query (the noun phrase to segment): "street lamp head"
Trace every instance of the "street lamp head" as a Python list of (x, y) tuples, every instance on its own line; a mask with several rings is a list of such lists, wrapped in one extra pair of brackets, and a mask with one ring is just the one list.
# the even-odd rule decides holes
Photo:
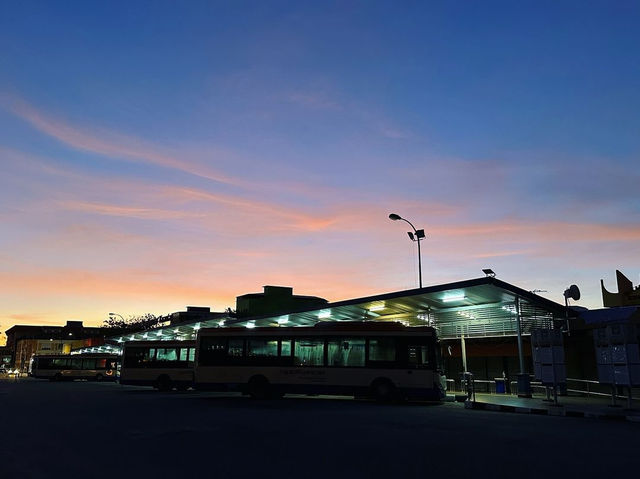
[(413, 241), (415, 241), (414, 236), (415, 235), (411, 232), (406, 233), (408, 234), (409, 238)]
[(394, 213), (392, 213), (389, 215), (389, 219), (396, 221), (397, 220), (401, 220), (402, 218), (398, 215)]

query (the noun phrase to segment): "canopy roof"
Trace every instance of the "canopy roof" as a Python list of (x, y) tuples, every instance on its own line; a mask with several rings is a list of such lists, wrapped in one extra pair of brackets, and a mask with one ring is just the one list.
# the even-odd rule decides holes
[[(234, 317), (180, 324), (107, 339), (112, 346), (128, 341), (159, 339), (193, 339), (200, 328), (238, 326), (254, 327), (261, 326), (309, 326), (321, 321), (398, 321), (410, 326), (432, 326), (436, 328), (441, 339), (464, 337), (516, 336), (517, 332), (517, 321), (519, 312), (522, 334), (528, 335), (533, 328), (551, 328), (554, 320), (561, 320), (576, 314), (560, 304), (493, 277), (484, 277), (475, 279), (330, 303), (318, 308), (293, 311), (275, 316), (262, 316), (238, 319)], [(82, 352), (88, 352), (96, 348), (84, 348)]]

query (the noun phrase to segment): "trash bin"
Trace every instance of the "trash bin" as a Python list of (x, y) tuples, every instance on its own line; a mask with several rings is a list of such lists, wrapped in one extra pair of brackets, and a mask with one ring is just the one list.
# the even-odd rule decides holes
[(497, 394), (506, 394), (506, 379), (504, 378), (494, 378), (495, 382), (495, 390)]

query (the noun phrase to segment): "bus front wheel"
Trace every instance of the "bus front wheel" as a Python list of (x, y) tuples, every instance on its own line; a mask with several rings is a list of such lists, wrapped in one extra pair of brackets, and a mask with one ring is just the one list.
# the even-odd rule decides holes
[(372, 383), (371, 388), (371, 396), (379, 402), (390, 402), (396, 398), (396, 390), (394, 384), (390, 380), (386, 379), (378, 379)]
[(263, 376), (254, 376), (249, 380), (247, 387), (247, 391), (249, 395), (252, 399), (267, 399), (271, 397), (271, 388), (269, 383), (267, 379)]

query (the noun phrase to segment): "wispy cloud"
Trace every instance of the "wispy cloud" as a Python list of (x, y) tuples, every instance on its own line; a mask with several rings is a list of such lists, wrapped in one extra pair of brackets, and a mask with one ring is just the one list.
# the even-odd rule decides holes
[(532, 250), (519, 250), (515, 251), (499, 251), (480, 253), (476, 254), (472, 254), (471, 257), (476, 258), (482, 259), (487, 258), (493, 258), (511, 256), (526, 255), (532, 253)]
[(387, 138), (394, 139), (407, 139), (411, 137), (411, 134), (405, 131), (399, 129), (382, 124), (377, 128), (381, 135)]
[(288, 95), (288, 99), (290, 102), (306, 108), (321, 110), (330, 110), (339, 111), (343, 109), (343, 106), (339, 104), (336, 100), (329, 98), (326, 94), (315, 92), (294, 92)]
[(78, 201), (63, 201), (58, 204), (65, 209), (103, 215), (144, 219), (161, 220), (203, 217), (204, 215), (196, 213), (152, 208), (147, 208), (120, 206), (111, 204), (97, 203)]
[(640, 240), (640, 225), (626, 225), (558, 222), (530, 221), (499, 221), (501, 222), (469, 223), (452, 226), (433, 226), (432, 231), (440, 237), (489, 237), (498, 238), (503, 241), (540, 242), (568, 241), (583, 242), (606, 241), (633, 241)]
[(225, 184), (238, 185), (238, 180), (213, 170), (206, 166), (196, 164), (183, 158), (167, 153), (141, 139), (125, 135), (101, 128), (92, 129), (75, 126), (62, 119), (45, 113), (33, 107), (23, 100), (18, 98), (12, 98), (8, 108), (16, 115), (26, 121), (39, 131), (75, 149), (115, 158), (158, 166), (173, 169)]
[(367, 108), (360, 106), (352, 101), (341, 101), (336, 98), (336, 95), (331, 95), (327, 93), (325, 88), (312, 89), (296, 91), (288, 94), (287, 100), (291, 103), (310, 110), (322, 111), (339, 113), (343, 117), (345, 116), (355, 120), (368, 129), (374, 131), (382, 137), (390, 139), (407, 139), (412, 136), (410, 132), (393, 124), (385, 115), (378, 113), (374, 113)]

